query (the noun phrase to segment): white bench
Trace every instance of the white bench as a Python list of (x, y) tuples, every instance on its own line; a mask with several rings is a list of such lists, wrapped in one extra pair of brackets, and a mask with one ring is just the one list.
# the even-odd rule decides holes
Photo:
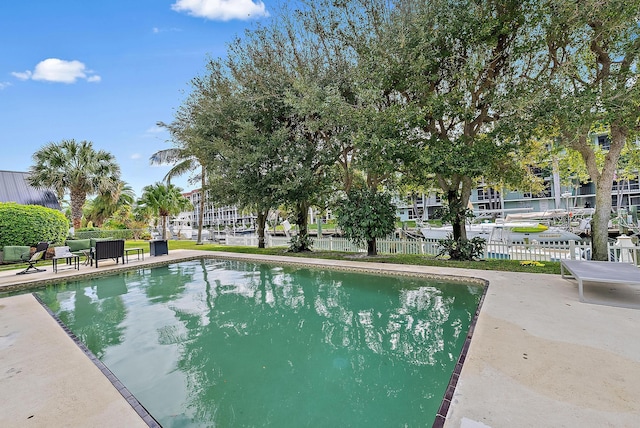
[[(583, 290), (583, 282), (585, 281), (606, 283), (627, 284), (631, 286), (640, 286), (640, 269), (634, 265), (628, 263), (601, 261), (579, 260), (561, 260), (561, 274), (562, 278), (574, 278), (578, 281), (579, 297), (581, 302), (586, 302)], [(570, 275), (564, 275), (566, 270)], [(592, 301), (589, 303), (601, 303)]]

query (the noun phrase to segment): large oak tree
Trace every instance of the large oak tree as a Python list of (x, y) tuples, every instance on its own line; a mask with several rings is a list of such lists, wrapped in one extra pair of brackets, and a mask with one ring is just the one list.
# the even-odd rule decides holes
[[(611, 193), (620, 156), (625, 146), (636, 140), (640, 126), (640, 85), (637, 80), (640, 61), (640, 1), (599, 1), (591, 0), (580, 2), (559, 0), (544, 2), (548, 19), (544, 26), (546, 40), (548, 48), (546, 59), (549, 65), (548, 85), (543, 87), (541, 106), (542, 120), (547, 120), (561, 144), (580, 153), (585, 163), (588, 174), (596, 189), (595, 213), (591, 224), (593, 260), (608, 260), (608, 228), (612, 207)], [(610, 141), (609, 148), (604, 152), (604, 162), (598, 162), (599, 149), (593, 138), (594, 131), (606, 129)]]

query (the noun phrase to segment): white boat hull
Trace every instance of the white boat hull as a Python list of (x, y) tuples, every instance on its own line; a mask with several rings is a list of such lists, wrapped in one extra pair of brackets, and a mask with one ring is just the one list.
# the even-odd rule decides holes
[[(536, 241), (540, 243), (547, 242), (561, 242), (573, 240), (580, 241), (581, 237), (574, 233), (563, 229), (551, 227), (543, 231), (537, 232), (516, 232), (512, 228), (521, 227), (530, 227), (534, 225), (530, 224), (524, 224), (520, 223), (508, 224), (482, 223), (484, 224), (467, 225), (467, 238), (470, 239), (477, 237), (484, 239), (488, 242), (529, 243)], [(453, 234), (453, 230), (452, 226), (424, 228), (420, 229), (423, 236), (427, 239), (434, 239), (439, 240), (444, 239)]]

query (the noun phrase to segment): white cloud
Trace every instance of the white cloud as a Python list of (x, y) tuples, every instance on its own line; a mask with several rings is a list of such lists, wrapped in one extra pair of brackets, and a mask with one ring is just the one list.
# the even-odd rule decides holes
[(33, 71), (28, 70), (24, 72), (13, 72), (12, 74), (19, 79), (24, 80), (30, 79), (53, 82), (66, 83), (74, 83), (79, 79), (84, 79), (90, 82), (99, 82), (102, 78), (91, 70), (86, 69), (85, 64), (76, 60), (68, 61), (55, 58), (49, 58), (38, 63)]
[(28, 70), (24, 72), (12, 72), (11, 74), (17, 78), (21, 80), (27, 80), (32, 77), (30, 76), (32, 75), (31, 71)]
[(2, 90), (9, 86), (11, 86), (11, 83), (9, 82), (0, 82), (0, 90)]
[(164, 28), (154, 27), (153, 26), (152, 31), (155, 35), (156, 34), (168, 32), (179, 32), (182, 30), (179, 28), (172, 27), (168, 28)]
[(139, 159), (141, 158), (141, 154), (137, 153), (135, 153), (131, 155), (131, 159), (135, 159), (133, 160)]
[(185, 12), (190, 15), (198, 17), (203, 17), (212, 20), (217, 20), (226, 21), (234, 19), (244, 20), (262, 17), (268, 17), (269, 15), (263, 2), (259, 0), (255, 2), (252, 0), (178, 0), (171, 6), (174, 11), (181, 12)]

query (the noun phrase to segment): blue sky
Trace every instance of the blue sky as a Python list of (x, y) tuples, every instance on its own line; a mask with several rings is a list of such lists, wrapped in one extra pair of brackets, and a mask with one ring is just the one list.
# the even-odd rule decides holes
[[(139, 197), (144, 186), (162, 180), (169, 166), (150, 166), (149, 157), (156, 151), (172, 147), (167, 132), (155, 126), (158, 121), (172, 122), (175, 111), (190, 92), (189, 80), (204, 73), (207, 57), (225, 57), (227, 43), (259, 21), (264, 23), (269, 17), (269, 4), (254, 0), (118, 0), (103, 1), (71, 0), (3, 0), (0, 4), (0, 148), (0, 170), (25, 171), (33, 164), (32, 154), (47, 143), (70, 139), (92, 141), (95, 149), (106, 150), (114, 155), (122, 171), (122, 179), (130, 185)], [(189, 184), (186, 177), (172, 181), (186, 191), (199, 187)]]

